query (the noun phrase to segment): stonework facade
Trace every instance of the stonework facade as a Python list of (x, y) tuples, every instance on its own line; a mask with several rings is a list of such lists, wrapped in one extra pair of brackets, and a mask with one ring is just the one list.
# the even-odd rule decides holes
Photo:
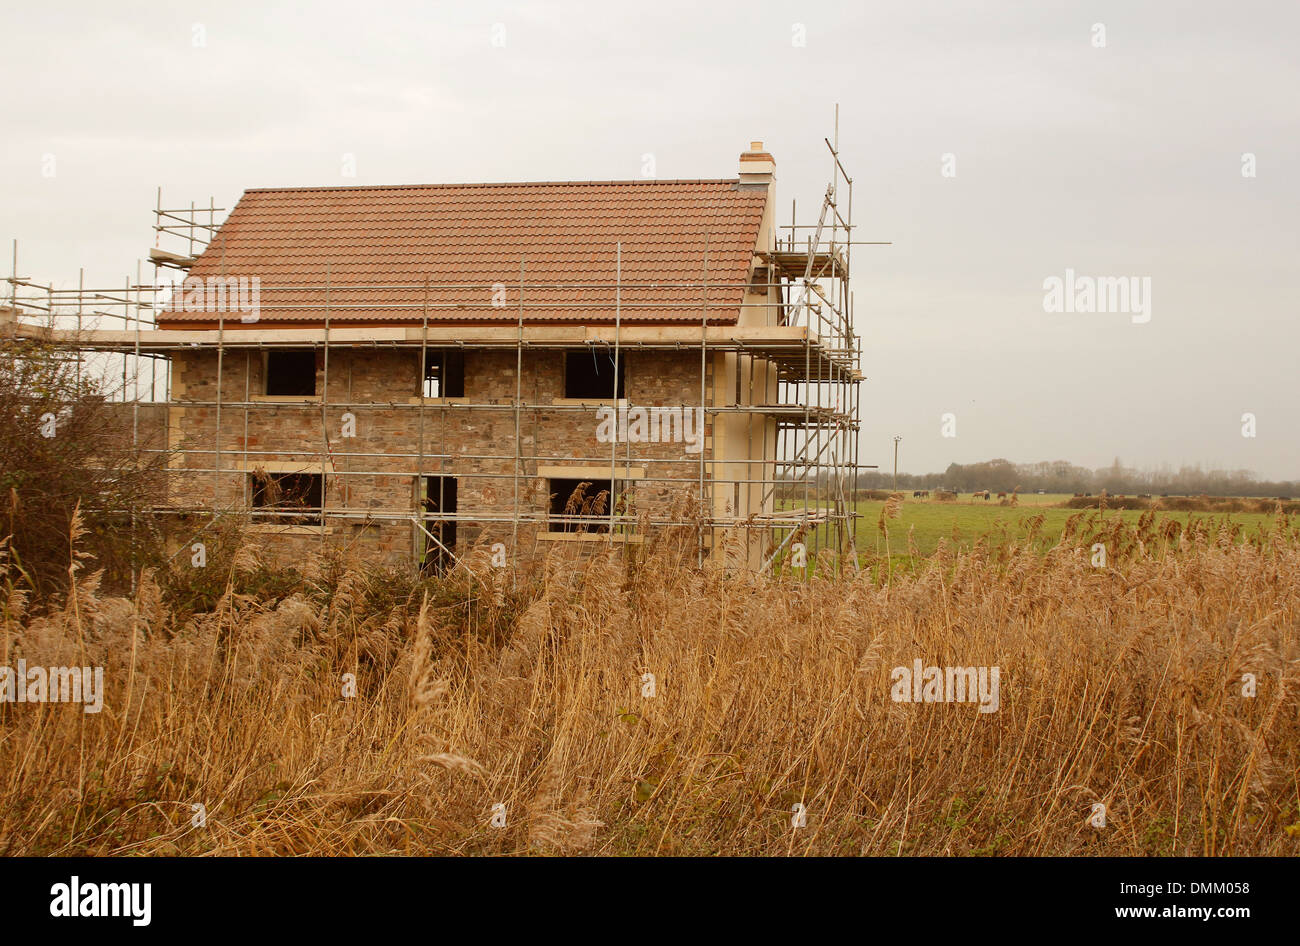
[[(565, 398), (565, 357), (591, 358), (590, 350), (464, 349), (464, 392), (456, 398), (423, 398), (420, 347), (333, 347), (315, 349), (316, 396), (274, 397), (266, 395), (267, 354), (253, 348), (199, 349), (174, 353), (169, 424), (177, 505), (221, 512), (250, 511), (253, 531), (276, 557), (292, 559), (328, 543), (348, 547), (370, 559), (397, 565), (420, 562), (430, 544), (418, 521), (428, 528), (436, 514), (423, 509), (427, 477), (455, 478), (456, 555), (478, 544), (502, 543), (511, 562), (533, 560), (557, 541), (606, 541), (600, 522), (583, 527), (582, 533), (556, 531), (548, 520), (556, 481), (609, 481), (612, 461), (619, 514), (660, 517), (693, 505), (701, 480), (713, 477), (711, 422), (704, 421), (702, 449), (691, 453), (684, 442), (609, 443), (598, 440), (599, 410), (616, 402)], [(707, 401), (713, 404), (714, 355), (702, 362), (699, 350), (623, 352), (624, 404), (640, 407), (700, 407), (702, 367)], [(323, 521), (298, 522), (290, 513), (257, 505), (259, 476), (323, 476)], [(516, 477), (516, 423), (519, 462)]]

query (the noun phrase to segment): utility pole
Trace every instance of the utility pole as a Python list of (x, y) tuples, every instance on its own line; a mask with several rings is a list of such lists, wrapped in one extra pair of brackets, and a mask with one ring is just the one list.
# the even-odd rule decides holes
[(899, 444), (902, 440), (902, 436), (894, 436), (894, 463), (893, 486), (893, 491), (897, 492), (898, 458), (898, 454)]

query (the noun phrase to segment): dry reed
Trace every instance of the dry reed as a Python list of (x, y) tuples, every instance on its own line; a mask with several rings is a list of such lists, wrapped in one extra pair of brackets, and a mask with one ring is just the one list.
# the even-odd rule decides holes
[[(98, 715), (69, 704), (0, 704), (0, 849), (9, 854), (472, 854), (476, 853), (969, 855), (974, 854), (1295, 854), (1300, 848), (1297, 784), (1300, 765), (1300, 535), (1281, 517), (1271, 534), (1253, 541), (1075, 518), (1056, 548), (941, 549), (913, 571), (800, 581), (678, 565), (671, 544), (650, 544), (635, 563), (603, 550), (583, 559), (565, 546), (521, 594), (478, 552), (412, 604), (390, 602), (372, 572), (309, 562), (295, 592), (271, 601), (228, 589), (212, 611), (181, 619), (167, 608), (154, 576), (145, 575), (133, 600), (104, 597), (74, 562), (68, 599), (38, 615), (12, 586), (3, 605), (3, 664), (104, 665), (107, 696)], [(889, 670), (919, 658), (927, 665), (1000, 666), (1000, 710), (981, 715), (971, 703), (892, 703)], [(1090, 566), (1092, 541), (1112, 548), (1107, 569)], [(1104, 829), (1088, 823), (1096, 802), (1107, 806)], [(1254, 698), (1240, 692), (1246, 673), (1259, 680)], [(792, 827), (794, 805), (806, 806), (806, 826)], [(344, 697), (345, 674), (355, 674), (356, 696)]]

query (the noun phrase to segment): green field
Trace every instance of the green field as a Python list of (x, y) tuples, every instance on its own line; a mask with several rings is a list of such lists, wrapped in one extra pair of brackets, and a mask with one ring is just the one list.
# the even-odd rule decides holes
[[(907, 555), (909, 533), (919, 556), (928, 556), (935, 551), (941, 538), (947, 538), (952, 546), (970, 546), (983, 536), (990, 545), (1000, 545), (1024, 539), (1029, 530), (1028, 520), (1039, 515), (1043, 517), (1038, 540), (1044, 549), (1056, 543), (1071, 515), (1096, 515), (1110, 521), (1117, 517), (1134, 526), (1144, 513), (1140, 510), (1081, 510), (1062, 507), (1072, 494), (1020, 494), (1017, 506), (1003, 506), (996, 500), (972, 500), (966, 495), (954, 503), (915, 498), (906, 490), (900, 515), (888, 523), (890, 557)], [(1196, 520), (1207, 520), (1212, 526), (1227, 520), (1242, 527), (1246, 535), (1269, 530), (1275, 520), (1271, 514), (1254, 513), (1164, 512), (1157, 511), (1157, 525), (1173, 518), (1185, 527)], [(885, 555), (885, 539), (878, 526), (884, 501), (863, 501), (857, 505), (860, 516), (857, 533), (858, 552), (864, 556)]]

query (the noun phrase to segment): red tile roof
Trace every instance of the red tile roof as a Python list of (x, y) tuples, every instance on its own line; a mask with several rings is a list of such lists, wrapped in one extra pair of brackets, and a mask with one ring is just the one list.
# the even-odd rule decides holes
[[(706, 241), (711, 322), (736, 321), (767, 197), (765, 189), (740, 189), (736, 180), (697, 180), (258, 189), (246, 191), (208, 248), (190, 270), (190, 277), (234, 276), (260, 278), (260, 323), (320, 323), (325, 316), (328, 281), (330, 323), (422, 321), (427, 302), (429, 322), (513, 322), (519, 318), (520, 260), (524, 259), (524, 316), (527, 321), (600, 323), (614, 320), (617, 242), (622, 241), (621, 316), (625, 321), (697, 322), (701, 319)], [(179, 306), (159, 322), (216, 322), (213, 311), (181, 311)]]

